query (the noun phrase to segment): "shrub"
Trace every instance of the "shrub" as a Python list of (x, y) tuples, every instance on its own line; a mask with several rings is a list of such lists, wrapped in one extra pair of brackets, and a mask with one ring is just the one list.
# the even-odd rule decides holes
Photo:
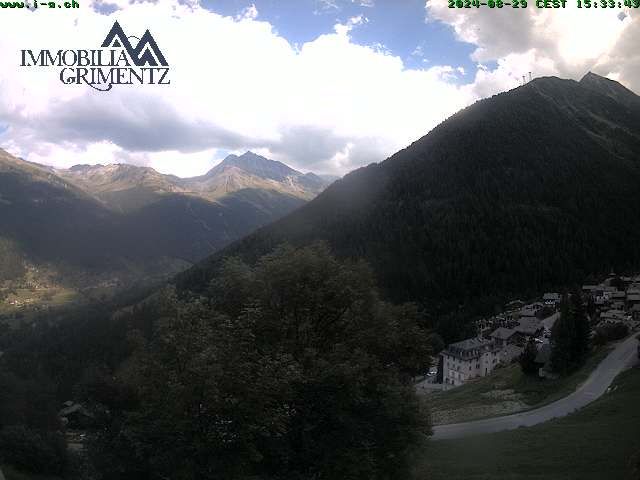
[(0, 457), (2, 461), (21, 469), (35, 473), (58, 474), (63, 472), (67, 464), (67, 451), (65, 439), (59, 434), (51, 432), (32, 430), (20, 425), (4, 427), (0, 432)]
[(611, 341), (619, 340), (625, 338), (629, 333), (629, 328), (625, 324), (619, 323), (614, 323), (612, 324), (606, 324), (596, 329), (596, 333), (594, 339), (594, 343), (597, 345), (601, 345)]

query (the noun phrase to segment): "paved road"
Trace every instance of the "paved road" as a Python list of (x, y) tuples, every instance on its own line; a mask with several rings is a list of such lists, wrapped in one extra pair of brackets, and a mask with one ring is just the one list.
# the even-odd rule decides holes
[(532, 426), (559, 417), (565, 416), (586, 405), (604, 394), (616, 376), (622, 371), (638, 361), (637, 354), (638, 341), (635, 337), (637, 333), (618, 344), (615, 348), (598, 366), (584, 383), (573, 393), (555, 402), (537, 409), (511, 415), (455, 424), (434, 426), (434, 434), (431, 438), (435, 440), (451, 439), (514, 429), (523, 426)]

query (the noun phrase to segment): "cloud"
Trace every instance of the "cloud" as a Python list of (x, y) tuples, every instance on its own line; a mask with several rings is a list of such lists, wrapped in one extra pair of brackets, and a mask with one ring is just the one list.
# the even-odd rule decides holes
[[(449, 24), (458, 40), (476, 45), (472, 57), (478, 66), (475, 75), (454, 64), (411, 69), (383, 46), (365, 46), (354, 43), (350, 33), (368, 20), (361, 14), (336, 25), (333, 30), (301, 45), (292, 45), (261, 17), (253, 4), (235, 16), (222, 16), (207, 10), (195, 0), (158, 0), (154, 1), (104, 0), (83, 4), (82, 10), (19, 12), (0, 30), (0, 124), (9, 127), (0, 132), (0, 145), (29, 160), (61, 166), (83, 163), (125, 162), (152, 166), (164, 172), (185, 176), (203, 173), (228, 152), (252, 149), (303, 170), (342, 174), (356, 167), (381, 160), (414, 141), (456, 111), (474, 101), (518, 85), (522, 75), (557, 75), (579, 78), (589, 69), (617, 79), (640, 92), (639, 16), (633, 10), (621, 19), (617, 10), (582, 13), (574, 8), (546, 12), (531, 5), (526, 9), (450, 9), (443, 0), (426, 3), (428, 21)], [(97, 49), (116, 18), (128, 34), (139, 36), (149, 28), (170, 65), (171, 86), (116, 86), (109, 92), (97, 92), (84, 85), (62, 85), (56, 68), (20, 68), (20, 49)], [(330, 9), (350, 3), (367, 6), (373, 2), (352, 0), (322, 0), (317, 6)], [(431, 56), (432, 46), (421, 45), (412, 55)]]
[(280, 156), (283, 158), (296, 158), (297, 162), (312, 168), (326, 170), (326, 164), (331, 162), (335, 155), (339, 153), (345, 149), (352, 139), (334, 133), (331, 129), (324, 127), (309, 126), (297, 125), (284, 130), (280, 139), (269, 146), (269, 151), (275, 156)]
[(256, 4), (251, 4), (251, 5), (243, 9), (236, 17), (237, 20), (246, 19), (255, 20), (258, 16), (258, 11), (255, 5)]
[(593, 69), (596, 72), (604, 75), (608, 75), (625, 84), (637, 93), (640, 92), (640, 50), (638, 46), (640, 42), (640, 16), (636, 14), (632, 19), (628, 13), (621, 21), (628, 22), (628, 24), (611, 49), (599, 59)]
[[(220, 152), (254, 149), (305, 170), (311, 168), (341, 174), (363, 163), (378, 162), (428, 131), (442, 119), (472, 100), (462, 88), (447, 82), (447, 72), (455, 72), (455, 67), (443, 66), (427, 70), (408, 70), (400, 58), (382, 49), (354, 44), (349, 32), (368, 20), (362, 15), (351, 18), (328, 33), (297, 47), (279, 35), (268, 22), (260, 21), (253, 5), (236, 17), (225, 17), (204, 9), (196, 2), (164, 0), (129, 3), (125, 0), (112, 0), (108, 2), (87, 4), (85, 11), (64, 11), (52, 21), (53, 12), (31, 12), (6, 25), (0, 33), (0, 84), (0, 122), (11, 127), (0, 134), (0, 143), (13, 152), (31, 160), (65, 167), (77, 163), (105, 163), (121, 161), (149, 165), (180, 175), (197, 174), (217, 160)], [(110, 92), (97, 92), (84, 85), (64, 85), (59, 82), (57, 68), (19, 68), (20, 49), (97, 49), (117, 18), (127, 34), (139, 36), (149, 28), (170, 65), (170, 86), (114, 86)]]
[(123, 91), (111, 97), (108, 103), (104, 105), (102, 94), (97, 92), (91, 92), (81, 97), (65, 101), (53, 102), (49, 111), (43, 115), (23, 119), (23, 127), (35, 135), (39, 132), (39, 136), (42, 140), (53, 143), (60, 139), (78, 144), (107, 141), (131, 152), (153, 152), (171, 150), (182, 152), (193, 152), (217, 146), (232, 149), (255, 145), (255, 141), (203, 119), (191, 118), (186, 117), (171, 104), (160, 97)]
[[(627, 31), (638, 31), (638, 25), (625, 16), (621, 18), (619, 9), (603, 9), (599, 11), (584, 8), (580, 9), (568, 1), (566, 9), (540, 9), (530, 0), (527, 9), (504, 8), (500, 9), (479, 8), (467, 9), (450, 9), (444, 0), (428, 0), (426, 4), (427, 20), (443, 22), (451, 27), (459, 40), (476, 46), (471, 59), (481, 64), (494, 61), (499, 65), (493, 70), (479, 69), (474, 84), (469, 86), (476, 96), (483, 96), (516, 86), (521, 77), (531, 71), (534, 76), (551, 75), (578, 79), (589, 70), (597, 70), (604, 76), (616, 71), (628, 70), (630, 62), (623, 57), (636, 56), (637, 45), (619, 43)], [(619, 77), (626, 80), (628, 86), (640, 91), (640, 77), (630, 75)]]

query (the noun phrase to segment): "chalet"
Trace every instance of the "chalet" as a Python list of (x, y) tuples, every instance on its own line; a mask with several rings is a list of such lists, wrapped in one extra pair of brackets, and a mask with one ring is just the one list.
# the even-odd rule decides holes
[(500, 349), (495, 345), (493, 341), (477, 337), (468, 339), (449, 345), (441, 354), (443, 370), (443, 383), (445, 387), (461, 385), (472, 378), (488, 375), (498, 364), (500, 360)]
[(626, 301), (628, 308), (632, 308), (635, 304), (636, 305), (640, 304), (640, 292), (634, 294), (632, 290), (632, 293), (628, 293), (626, 299)]
[(556, 307), (560, 304), (561, 300), (562, 299), (560, 294), (558, 293), (545, 293), (543, 297), (543, 301), (546, 306)]
[(513, 344), (509, 344), (500, 350), (500, 362), (504, 364), (509, 364), (516, 360), (520, 357), (524, 350), (524, 348)]
[(59, 411), (58, 415), (63, 425), (73, 428), (85, 428), (91, 425), (95, 418), (94, 414), (89, 411), (80, 404), (68, 401), (64, 403), (64, 408)]
[(541, 303), (535, 303), (526, 305), (520, 309), (519, 314), (519, 319), (528, 318), (538, 318), (541, 316), (544, 305)]
[(610, 305), (611, 307), (611, 309), (618, 310), (624, 310), (625, 308), (625, 302), (620, 300), (615, 300), (617, 301), (612, 301)]
[(524, 302), (520, 300), (516, 300), (510, 302), (506, 304), (505, 309), (507, 311), (517, 311), (523, 307), (525, 306), (525, 302)]
[(623, 322), (627, 319), (627, 315), (624, 311), (615, 309), (611, 309), (606, 311), (605, 311), (600, 314), (600, 319), (601, 323), (614, 323)]
[(595, 304), (600, 306), (605, 305), (606, 305), (610, 302), (611, 298), (611, 296), (610, 292), (608, 292), (602, 291), (595, 295), (594, 300)]
[(530, 337), (534, 337), (538, 336), (542, 334), (544, 330), (544, 324), (540, 322), (537, 318), (522, 318), (514, 328), (514, 330), (518, 337), (518, 341), (521, 343)]
[(508, 328), (500, 327), (490, 334), (490, 338), (493, 340), (497, 347), (501, 348), (505, 347), (508, 343), (513, 343), (516, 331)]

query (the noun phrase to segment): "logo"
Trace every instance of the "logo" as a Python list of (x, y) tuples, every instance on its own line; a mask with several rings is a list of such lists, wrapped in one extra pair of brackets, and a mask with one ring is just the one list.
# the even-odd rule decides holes
[(115, 85), (169, 85), (169, 65), (150, 31), (146, 30), (141, 38), (126, 35), (120, 24), (116, 21), (102, 43), (100, 48), (88, 50), (78, 49), (58, 50), (54, 52), (50, 50), (21, 50), (21, 67), (60, 67), (59, 79), (64, 85), (75, 85), (86, 84), (99, 91), (109, 91)]

